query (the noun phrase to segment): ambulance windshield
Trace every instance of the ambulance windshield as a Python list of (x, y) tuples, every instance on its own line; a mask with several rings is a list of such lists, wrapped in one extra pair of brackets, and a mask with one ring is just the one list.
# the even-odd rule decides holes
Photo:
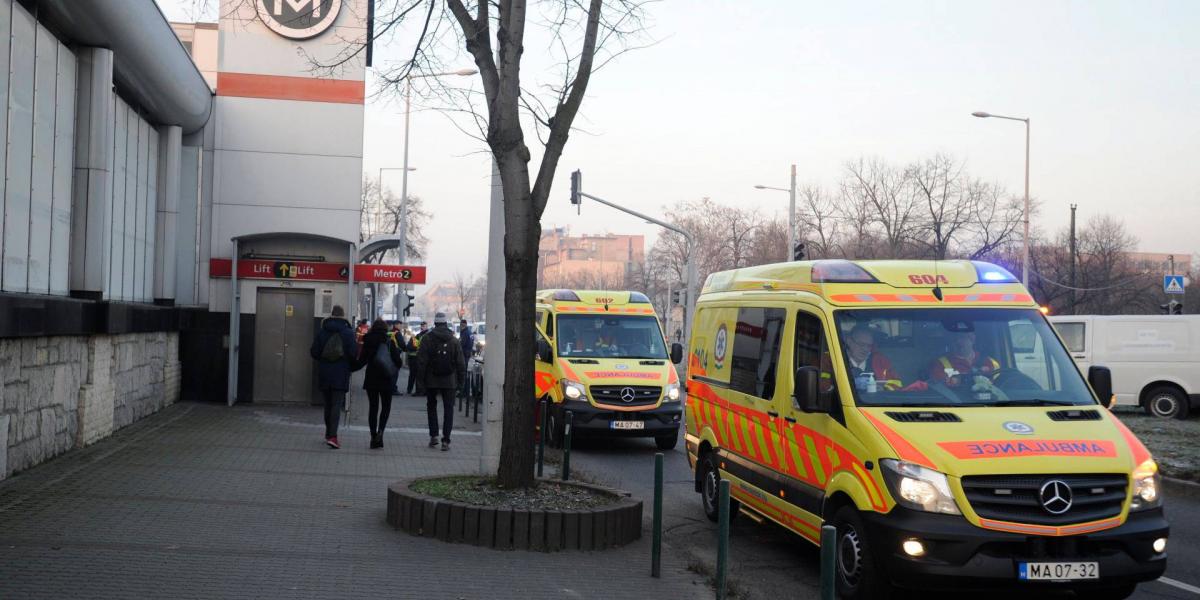
[(1048, 323), (1036, 309), (972, 308), (968, 309), (896, 309), (844, 310), (836, 313), (837, 331), (842, 349), (842, 362), (847, 372), (857, 404), (869, 406), (1067, 406), (1096, 404), (1088, 387)]
[(618, 316), (599, 314), (595, 315), (561, 315), (557, 317), (557, 340), (558, 354), (563, 357), (666, 359), (667, 355), (663, 336), (657, 319), (652, 316)]

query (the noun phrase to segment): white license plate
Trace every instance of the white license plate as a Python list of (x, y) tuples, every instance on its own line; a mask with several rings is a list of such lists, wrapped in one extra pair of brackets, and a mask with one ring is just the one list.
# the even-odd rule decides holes
[(618, 429), (637, 430), (644, 429), (645, 425), (644, 421), (619, 420), (615, 420), (610, 423), (611, 429)]
[(1019, 580), (1050, 580), (1061, 581), (1095, 579), (1099, 579), (1098, 562), (1019, 562)]

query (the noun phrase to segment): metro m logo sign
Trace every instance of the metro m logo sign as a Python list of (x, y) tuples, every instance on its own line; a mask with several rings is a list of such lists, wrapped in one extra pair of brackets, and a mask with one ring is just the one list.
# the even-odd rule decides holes
[(306, 39), (314, 37), (329, 29), (337, 18), (343, 0), (256, 0), (256, 6), (259, 18), (269, 29), (282, 36), (293, 39)]

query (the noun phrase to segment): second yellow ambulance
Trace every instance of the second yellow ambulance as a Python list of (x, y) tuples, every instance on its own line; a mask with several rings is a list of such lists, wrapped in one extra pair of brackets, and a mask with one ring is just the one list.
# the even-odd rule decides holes
[(700, 295), (688, 352), (685, 444), (706, 515), (716, 520), (719, 481), (729, 480), (734, 504), (818, 544), (824, 523), (836, 527), (837, 591), (845, 598), (882, 598), (898, 587), (917, 589), (969, 588), (1079, 591), (1087, 598), (1126, 598), (1138, 582), (1156, 579), (1164, 572), (1169, 528), (1163, 514), (1160, 477), (1148, 450), (1105, 406), (1112, 395), (1108, 369), (1093, 366), (1085, 379), (1027, 291), (1003, 267), (972, 261), (828, 261), (770, 264), (717, 273), (709, 276)]
[(653, 437), (661, 450), (676, 447), (681, 422), (683, 393), (674, 363), (681, 363), (683, 347), (672, 343), (670, 352), (650, 300), (639, 291), (540, 290), (537, 295), (535, 392), (538, 398), (548, 400), (545, 430), (551, 445), (562, 443), (567, 413), (571, 414), (573, 435), (596, 437)]

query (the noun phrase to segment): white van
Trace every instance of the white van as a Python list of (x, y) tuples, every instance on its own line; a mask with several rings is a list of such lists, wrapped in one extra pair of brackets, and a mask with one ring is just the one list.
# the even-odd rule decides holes
[(1142, 406), (1147, 413), (1161, 417), (1186, 418), (1193, 406), (1200, 406), (1200, 315), (1177, 315), (1063, 316), (1049, 317), (1081, 370), (1085, 373), (1090, 365), (1099, 364), (1109, 367), (1112, 373), (1113, 390), (1119, 405)]

